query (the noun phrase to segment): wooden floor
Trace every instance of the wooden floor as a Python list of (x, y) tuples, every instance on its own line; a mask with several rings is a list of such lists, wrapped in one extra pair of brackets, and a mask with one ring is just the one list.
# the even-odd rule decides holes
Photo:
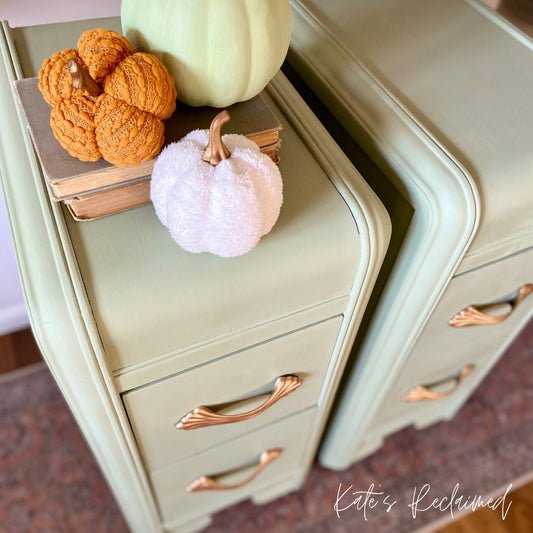
[(506, 518), (502, 520), (501, 509), (493, 510), (486, 508), (478, 510), (434, 532), (437, 533), (524, 533), (533, 531), (533, 482), (532, 482), (510, 493), (506, 499), (507, 504), (511, 502)]
[(30, 329), (25, 329), (8, 335), (0, 336), (0, 374), (6, 373), (11, 371), (37, 362), (42, 360), (40, 353)]

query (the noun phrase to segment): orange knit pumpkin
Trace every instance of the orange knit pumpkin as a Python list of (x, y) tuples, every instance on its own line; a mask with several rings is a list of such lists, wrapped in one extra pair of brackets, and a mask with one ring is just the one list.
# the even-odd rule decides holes
[(81, 91), (76, 91), (70, 98), (66, 98), (58, 101), (52, 108), (50, 116), (50, 124), (54, 135), (61, 145), (68, 151), (71, 156), (76, 157), (83, 161), (98, 161), (101, 157), (101, 152), (97, 143), (95, 133), (94, 117), (96, 104), (95, 99), (84, 95)]
[(150, 159), (159, 153), (164, 141), (164, 126), (162, 121), (155, 116), (104, 93), (99, 99), (95, 115), (95, 134), (96, 142), (104, 159), (117, 166), (124, 166), (135, 165)]
[(128, 56), (135, 53), (134, 49), (126, 38), (113, 31), (98, 28), (84, 32), (78, 40), (77, 47), (79, 55), (83, 62), (87, 65), (89, 73), (96, 82), (101, 83), (107, 75), (111, 73), (120, 62)]
[(75, 90), (72, 83), (72, 77), (67, 66), (70, 59), (74, 59), (80, 63), (80, 59), (77, 50), (73, 49), (67, 49), (55, 53), (49, 58), (44, 61), (39, 73), (39, 88), (46, 102), (53, 106), (61, 100), (71, 97)]
[[(162, 120), (169, 118), (175, 110), (176, 92), (173, 79), (163, 64), (152, 54), (136, 53), (127, 40), (112, 30), (95, 29), (84, 32), (79, 38), (77, 50), (69, 49), (58, 52), (45, 60), (39, 73), (39, 88), (44, 98), (52, 107), (50, 123), (54, 135), (61, 145), (73, 156), (84, 161), (95, 161), (102, 157), (116, 166), (132, 166), (148, 160), (158, 154), (164, 142), (164, 127)], [(90, 83), (76, 89), (71, 71), (73, 59), (77, 73)]]

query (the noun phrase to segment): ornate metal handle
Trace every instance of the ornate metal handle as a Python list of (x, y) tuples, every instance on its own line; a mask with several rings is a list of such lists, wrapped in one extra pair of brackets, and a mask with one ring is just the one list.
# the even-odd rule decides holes
[(241, 482), (236, 484), (223, 484), (217, 481), (212, 477), (203, 476), (194, 481), (185, 488), (189, 492), (194, 492), (204, 490), (227, 490), (236, 489), (246, 485), (256, 478), (264, 469), (269, 463), (278, 458), (282, 451), (281, 449), (272, 449), (270, 450), (262, 451), (259, 462), (254, 472), (247, 478)]
[(445, 392), (437, 392), (430, 389), (439, 384), (450, 380), (448, 379), (442, 380), (441, 382), (426, 386), (422, 385), (417, 386), (412, 389), (404, 396), (403, 400), (407, 402), (414, 402), (422, 400), (434, 400), (446, 398), (454, 392), (459, 386), (464, 378), (474, 370), (475, 365), (465, 365), (459, 374), (452, 378), (455, 382), (452, 388)]
[(463, 327), (481, 325), (497, 324), (507, 319), (513, 312), (523, 299), (533, 292), (533, 284), (529, 283), (523, 285), (519, 290), (516, 297), (511, 303), (511, 310), (507, 313), (497, 316), (488, 315), (475, 306), (469, 306), (458, 313), (449, 321), (449, 325), (456, 327)]
[(253, 410), (241, 414), (231, 415), (223, 415), (215, 412), (207, 406), (201, 405), (188, 413), (176, 424), (176, 428), (188, 430), (217, 425), (232, 423), (247, 420), (256, 416), (262, 413), (280, 399), (285, 396), (291, 393), (302, 384), (302, 380), (296, 375), (278, 376), (269, 398), (260, 406)]

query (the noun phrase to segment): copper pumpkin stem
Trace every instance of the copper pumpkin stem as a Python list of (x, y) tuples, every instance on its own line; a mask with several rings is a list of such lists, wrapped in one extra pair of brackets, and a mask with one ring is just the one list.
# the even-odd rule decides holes
[(70, 59), (68, 62), (67, 67), (71, 75), (74, 89), (84, 89), (93, 97), (99, 96), (103, 91), (102, 87), (91, 77), (87, 70), (74, 59)]
[(215, 166), (223, 160), (229, 158), (231, 154), (221, 139), (221, 129), (223, 125), (230, 120), (230, 116), (227, 110), (225, 110), (216, 115), (210, 126), (209, 135), (209, 142), (204, 152), (202, 159), (214, 166)]

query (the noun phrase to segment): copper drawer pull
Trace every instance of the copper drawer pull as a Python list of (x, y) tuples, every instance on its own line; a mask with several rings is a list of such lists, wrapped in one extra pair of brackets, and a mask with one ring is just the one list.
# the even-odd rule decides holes
[(270, 450), (262, 451), (259, 462), (254, 472), (247, 478), (241, 482), (236, 484), (230, 484), (226, 485), (218, 482), (212, 477), (203, 476), (194, 481), (186, 487), (187, 492), (194, 492), (204, 490), (226, 490), (237, 489), (244, 486), (254, 480), (264, 469), (269, 463), (278, 458), (282, 451), (281, 449), (272, 449)]
[(511, 303), (511, 310), (507, 313), (497, 316), (488, 315), (478, 308), (472, 305), (464, 309), (458, 313), (449, 321), (449, 325), (456, 327), (463, 327), (481, 325), (487, 325), (500, 323), (508, 318), (520, 303), (524, 299), (533, 292), (533, 284), (529, 283), (523, 285), (519, 290), (517, 295)]
[(204, 427), (232, 423), (247, 420), (260, 414), (266, 410), (281, 398), (291, 393), (302, 384), (302, 380), (296, 375), (278, 376), (269, 398), (261, 405), (255, 409), (241, 414), (231, 415), (223, 415), (215, 412), (207, 406), (201, 405), (188, 413), (175, 425), (177, 429), (189, 430)]
[(474, 370), (475, 365), (466, 365), (459, 373), (458, 375), (452, 378), (455, 382), (451, 389), (445, 392), (437, 392), (430, 389), (441, 383), (443, 383), (450, 380), (448, 379), (442, 380), (441, 382), (428, 386), (419, 385), (410, 390), (403, 398), (404, 401), (409, 402), (414, 402), (422, 400), (434, 400), (446, 398), (452, 394), (459, 386), (464, 378)]

